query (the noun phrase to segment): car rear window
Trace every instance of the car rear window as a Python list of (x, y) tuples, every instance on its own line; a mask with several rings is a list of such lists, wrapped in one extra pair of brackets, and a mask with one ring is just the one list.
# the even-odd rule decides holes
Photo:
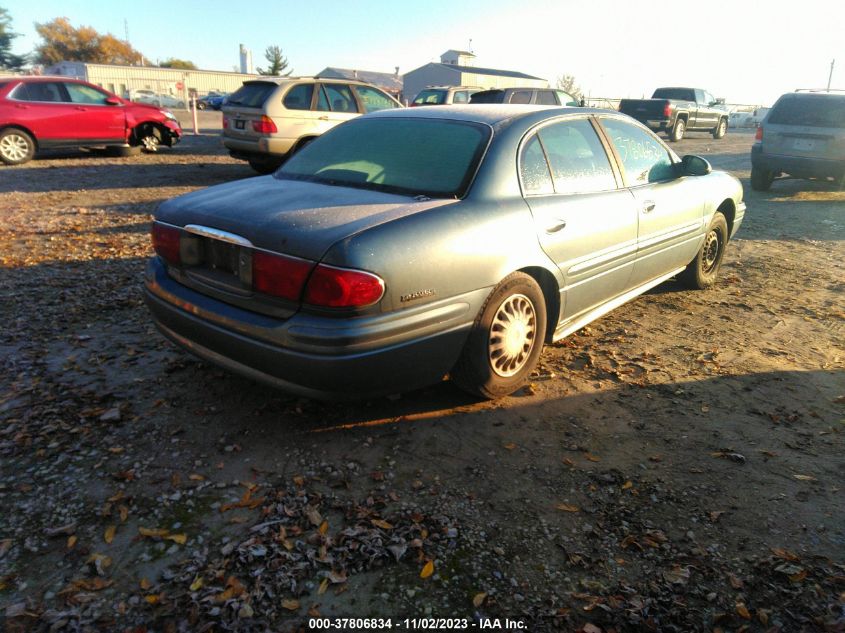
[(420, 92), (414, 99), (413, 103), (417, 105), (438, 105), (446, 103), (447, 91), (439, 90), (427, 89)]
[(503, 100), (504, 91), (500, 90), (489, 90), (487, 91), (483, 91), (473, 94), (470, 100), (470, 103), (501, 103)]
[(797, 125), (814, 127), (845, 128), (845, 96), (833, 95), (788, 95), (781, 98), (775, 105), (768, 115), (768, 123), (784, 125)]
[(227, 105), (231, 105), (256, 108), (261, 108), (272, 93), (279, 85), (269, 82), (250, 82), (244, 84), (228, 98)]
[(691, 101), (695, 101), (695, 97), (694, 90), (681, 88), (659, 88), (655, 90), (652, 98), (669, 99)]
[(317, 139), (286, 162), (275, 174), (276, 178), (306, 180), (327, 184), (377, 190), (408, 195), (423, 195), (439, 198), (461, 197), (468, 187), (490, 136), (490, 128), (476, 123), (434, 119), (390, 118), (365, 118), (340, 125)]

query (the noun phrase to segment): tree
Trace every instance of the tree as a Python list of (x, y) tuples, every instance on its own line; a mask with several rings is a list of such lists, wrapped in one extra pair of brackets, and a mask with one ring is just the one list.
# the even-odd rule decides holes
[(0, 7), (0, 69), (16, 70), (20, 70), (27, 61), (26, 56), (15, 55), (11, 51), (12, 40), (19, 36), (11, 30), (11, 17), (6, 9)]
[(583, 97), (583, 93), (580, 87), (577, 85), (575, 77), (572, 75), (562, 75), (558, 77), (556, 84), (558, 89), (561, 89), (579, 100)]
[(259, 68), (257, 68), (258, 73), (262, 75), (273, 76), (288, 76), (292, 73), (292, 69), (284, 72), (288, 67), (288, 60), (283, 56), (282, 49), (278, 46), (268, 46), (265, 52), (265, 57), (270, 64), (266, 71)]
[(187, 60), (183, 60), (175, 58), (171, 58), (159, 63), (159, 67), (166, 68), (180, 69), (187, 70), (197, 70), (197, 66), (192, 62)]
[(35, 50), (37, 62), (46, 65), (54, 64), (63, 61), (72, 61), (107, 64), (138, 65), (148, 65), (149, 61), (129, 44), (108, 33), (101, 34), (91, 27), (85, 25), (74, 29), (67, 17), (60, 17), (48, 22), (35, 24), (36, 30), (44, 41)]

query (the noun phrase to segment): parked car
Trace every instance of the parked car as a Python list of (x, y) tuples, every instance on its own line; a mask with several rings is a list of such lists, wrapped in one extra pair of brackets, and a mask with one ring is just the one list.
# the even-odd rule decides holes
[(716, 99), (707, 91), (696, 88), (674, 87), (663, 87), (655, 90), (651, 99), (622, 99), (618, 110), (643, 123), (654, 131), (665, 132), (672, 142), (681, 140), (687, 131), (710, 131), (714, 139), (722, 139), (727, 133), (729, 122), (729, 114), (724, 105), (724, 99)]
[(0, 77), (0, 162), (13, 165), (28, 162), (41, 149), (65, 147), (107, 147), (116, 153), (126, 155), (143, 150), (155, 151), (162, 145), (172, 146), (179, 142), (182, 132), (179, 122), (169, 110), (131, 102), (84, 81), (62, 77), (28, 76)]
[(513, 88), (484, 90), (471, 95), (470, 103), (476, 104), (485, 103), (489, 104), (500, 103), (571, 106), (580, 106), (579, 100), (562, 90), (535, 88), (531, 87), (519, 88)]
[(309, 396), (358, 397), (403, 391), (438, 382), (447, 373), (460, 388), (488, 398), (508, 394), (525, 384), (545, 344), (563, 338), (619, 305), (674, 276), (695, 289), (714, 284), (726, 246), (742, 222), (745, 208), (740, 182), (696, 156), (680, 158), (644, 127), (618, 112), (567, 108), (445, 106), (382, 111), (341, 124), (293, 156), (272, 176), (229, 182), (167, 201), (158, 208), (151, 232), (156, 255), (147, 265), (145, 297), (155, 322), (166, 336), (197, 356), (249, 377)]
[(751, 150), (751, 186), (758, 191), (768, 191), (775, 178), (785, 175), (797, 178), (835, 180), (840, 188), (845, 188), (845, 91), (799, 91), (782, 95), (773, 106), (757, 129), (755, 142)]
[(401, 103), (385, 92), (371, 85), (357, 81), (309, 78), (267, 78), (245, 82), (240, 89), (231, 94), (223, 108), (223, 140), (232, 157), (248, 161), (255, 171), (264, 174), (273, 172), (291, 155), (336, 125), (368, 112), (402, 107)]
[(456, 86), (431, 86), (419, 92), (411, 103), (411, 107), (435, 105), (465, 104), (469, 102), (472, 95), (483, 90), (478, 87)]
[(224, 104), (229, 93), (210, 93), (198, 99), (197, 98), (196, 106), (198, 110), (212, 109), (216, 110), (220, 110), (222, 105)]
[(148, 89), (135, 89), (130, 92), (130, 97), (132, 101), (139, 103), (144, 103), (163, 107), (185, 109), (185, 102), (180, 98), (165, 94), (160, 94)]

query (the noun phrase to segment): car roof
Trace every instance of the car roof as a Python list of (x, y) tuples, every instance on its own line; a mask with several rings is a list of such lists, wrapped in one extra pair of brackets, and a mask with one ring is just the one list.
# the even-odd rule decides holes
[(0, 75), (0, 80), (5, 81), (13, 80), (24, 81), (56, 81), (56, 80), (86, 83), (84, 80), (74, 77), (55, 75)]
[(243, 84), (267, 82), (268, 83), (274, 83), (278, 85), (285, 85), (289, 83), (300, 81), (317, 81), (329, 83), (340, 83), (371, 86), (375, 85), (364, 81), (355, 79), (321, 77), (309, 76), (289, 76), (285, 77), (269, 76), (262, 76), (252, 79), (245, 80)]
[[(616, 114), (612, 111), (593, 108), (513, 104), (467, 104), (465, 105), (446, 105), (435, 108), (408, 108), (384, 110), (365, 115), (369, 118), (378, 117), (405, 117), (433, 119), (445, 119), (481, 123), (493, 126), (507, 121), (545, 112), (550, 116), (592, 114)], [(542, 120), (544, 116), (538, 116), (537, 120)]]

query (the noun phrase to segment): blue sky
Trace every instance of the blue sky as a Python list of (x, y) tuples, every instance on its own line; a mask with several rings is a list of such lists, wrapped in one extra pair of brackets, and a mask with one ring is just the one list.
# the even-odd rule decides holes
[(392, 72), (399, 65), (401, 74), (437, 59), (446, 49), (472, 47), (478, 66), (517, 70), (554, 81), (559, 75), (574, 74), (584, 91), (594, 96), (622, 97), (648, 94), (659, 85), (691, 85), (704, 88), (732, 103), (770, 104), (779, 94), (801, 87), (826, 86), (831, 59), (837, 59), (833, 85), (845, 88), (845, 40), (840, 31), (845, 19), (845, 0), (804, 0), (798, 3), (708, 0), (694, 3), (672, 0), (662, 3), (627, 0), (559, 0), (552, 2), (501, 0), (449, 0), (400, 1), (236, 2), (229, 0), (136, 0), (131, 2), (110, 0), (0, 0), (0, 5), (10, 11), (16, 33), (14, 52), (28, 53), (39, 41), (32, 24), (65, 15), (76, 26), (87, 25), (122, 38), (126, 19), (131, 44), (153, 61), (174, 57), (191, 60), (201, 68), (231, 70), (237, 65), (240, 42), (252, 50), (256, 65), (261, 65), (267, 45), (280, 45), (296, 74), (313, 74), (328, 66)]

